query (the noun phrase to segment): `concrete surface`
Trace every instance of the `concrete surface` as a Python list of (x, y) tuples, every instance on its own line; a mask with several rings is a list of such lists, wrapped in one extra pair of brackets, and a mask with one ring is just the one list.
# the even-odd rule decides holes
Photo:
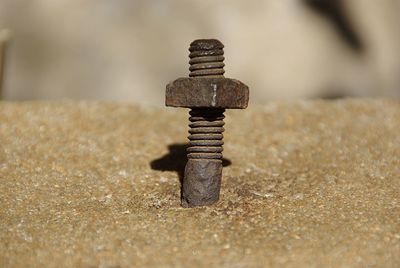
[(181, 209), (179, 200), (180, 172), (185, 160), (184, 148), (187, 132), (187, 110), (140, 107), (122, 104), (102, 103), (44, 102), (0, 103), (0, 267), (305, 267), (400, 267), (400, 102), (387, 100), (342, 100), (330, 102), (318, 101), (310, 102), (272, 103), (265, 106), (252, 106), (246, 111), (227, 111), (225, 139), (225, 163), (221, 200), (214, 206), (191, 209)]

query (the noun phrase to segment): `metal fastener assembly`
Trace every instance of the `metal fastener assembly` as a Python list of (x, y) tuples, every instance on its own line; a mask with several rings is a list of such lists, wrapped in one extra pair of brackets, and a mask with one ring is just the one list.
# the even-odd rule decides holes
[(248, 87), (240, 81), (224, 77), (224, 58), (223, 45), (220, 41), (213, 39), (202, 39), (191, 42), (189, 58), (190, 70), (189, 78), (180, 78), (168, 84), (166, 88), (166, 106), (191, 108), (189, 122), (189, 146), (187, 150), (188, 161), (186, 165), (182, 187), (182, 207), (192, 207), (212, 204), (219, 200), (222, 172), (222, 155), (224, 115), (225, 109), (244, 109), (248, 106), (249, 92)]

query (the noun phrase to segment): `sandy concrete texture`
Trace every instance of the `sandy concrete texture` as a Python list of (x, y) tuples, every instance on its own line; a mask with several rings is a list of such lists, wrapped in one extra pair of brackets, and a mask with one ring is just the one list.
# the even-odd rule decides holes
[(226, 111), (224, 166), (221, 200), (213, 206), (190, 209), (180, 208), (180, 178), (185, 161), (185, 147), (187, 132), (187, 109), (141, 107), (127, 104), (74, 102), (44, 102), (0, 103), (0, 267), (282, 267), (400, 267), (400, 102), (390, 100), (350, 100), (270, 103), (264, 106), (251, 106), (246, 111)]

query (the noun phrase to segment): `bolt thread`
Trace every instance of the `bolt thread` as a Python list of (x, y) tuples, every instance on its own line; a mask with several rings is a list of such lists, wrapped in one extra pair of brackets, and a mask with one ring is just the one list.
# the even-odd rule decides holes
[(188, 159), (215, 159), (219, 160), (222, 159), (223, 143), (223, 137), (222, 133), (224, 130), (224, 114), (225, 109), (194, 108), (193, 108), (189, 113), (190, 114), (189, 123), (190, 130), (189, 131), (190, 135), (188, 136), (189, 142), (189, 146), (187, 150), (188, 155)]
[(220, 41), (213, 39), (203, 39), (197, 40), (191, 43), (189, 50), (190, 51), (189, 58), (190, 69), (189, 77), (220, 77), (224, 75), (224, 56), (223, 45)]
[[(223, 131), (224, 109), (202, 108), (193, 108), (190, 112), (189, 135), (188, 159), (222, 159)], [(224, 56), (223, 45), (220, 41), (213, 39), (200, 39), (191, 43), (189, 50), (190, 77), (223, 77), (224, 72)]]

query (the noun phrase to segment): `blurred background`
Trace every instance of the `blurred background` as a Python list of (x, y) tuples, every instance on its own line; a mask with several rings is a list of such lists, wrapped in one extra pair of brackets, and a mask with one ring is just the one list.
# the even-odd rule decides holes
[(191, 41), (200, 38), (217, 38), (225, 44), (225, 76), (240, 79), (251, 87), (251, 103), (265, 103), (272, 100), (304, 98), (336, 98), (349, 96), (364, 97), (400, 97), (400, 0), (219, 0), (186, 1), (180, 0), (56, 0), (0, 0), (0, 89), (3, 100), (66, 99), (113, 100), (159, 106), (164, 105), (164, 93), (166, 83), (176, 78), (188, 75), (188, 48)]

